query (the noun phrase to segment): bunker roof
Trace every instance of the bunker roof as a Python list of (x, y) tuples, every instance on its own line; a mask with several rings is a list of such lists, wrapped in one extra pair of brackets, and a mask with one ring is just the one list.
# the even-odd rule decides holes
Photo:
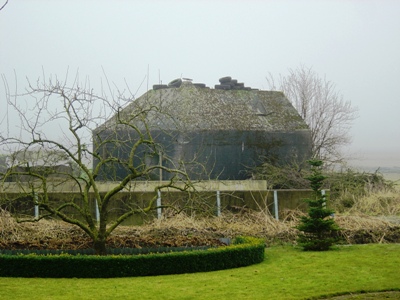
[[(176, 79), (168, 85), (154, 85), (152, 89), (133, 101), (121, 111), (120, 116), (128, 118), (139, 111), (154, 108), (153, 112), (148, 115), (147, 120), (151, 127), (158, 126), (166, 130), (247, 130), (287, 131), (308, 130), (308, 127), (296, 110), (282, 92), (276, 91), (265, 91), (248, 88), (229, 77), (220, 78), (220, 83), (213, 88), (207, 87), (203, 84), (193, 83), (189, 80)], [(115, 126), (115, 119), (111, 117), (103, 126), (110, 128)], [(225, 80), (229, 78), (229, 82), (221, 82), (221, 78)]]

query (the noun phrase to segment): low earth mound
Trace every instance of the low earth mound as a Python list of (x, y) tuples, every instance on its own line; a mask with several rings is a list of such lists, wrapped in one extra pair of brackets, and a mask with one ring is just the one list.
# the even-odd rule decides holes
[[(228, 212), (219, 217), (215, 217), (196, 219), (182, 214), (172, 217), (154, 221), (140, 226), (119, 226), (108, 239), (108, 247), (115, 248), (140, 248), (173, 247), (214, 246), (222, 245), (221, 238), (231, 238), (241, 235), (265, 238), (267, 245), (287, 243), (295, 243), (298, 231), (294, 228), (298, 223), (302, 213), (298, 211), (287, 211), (284, 218), (278, 222), (271, 215), (260, 212), (248, 211), (242, 211), (234, 214)], [(74, 226), (55, 220), (44, 220), (34, 223), (18, 223), (3, 209), (0, 213), (0, 249), (12, 250), (17, 249), (84, 249), (91, 248), (91, 241), (82, 230)], [(342, 228), (343, 243), (353, 244), (376, 243), (400, 243), (400, 225), (396, 217), (386, 218), (359, 214), (355, 215), (339, 215), (335, 216), (336, 223)]]

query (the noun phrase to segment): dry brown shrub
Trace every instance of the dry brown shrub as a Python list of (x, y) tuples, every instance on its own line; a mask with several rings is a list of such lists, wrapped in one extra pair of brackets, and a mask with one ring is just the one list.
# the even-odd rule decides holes
[[(288, 210), (281, 212), (281, 220), (277, 220), (268, 212), (248, 210), (242, 210), (240, 214), (226, 211), (219, 217), (199, 217), (189, 216), (183, 213), (173, 216), (165, 216), (160, 219), (155, 219), (140, 226), (118, 226), (109, 239), (109, 247), (151, 247), (160, 245), (169, 246), (196, 245), (209, 245), (219, 238), (233, 238), (240, 235), (263, 237), (268, 245), (275, 244), (296, 243), (298, 232), (295, 227), (305, 213), (298, 210)], [(82, 230), (75, 226), (56, 220), (43, 220), (32, 223), (17, 223), (13, 217), (6, 211), (0, 209), (0, 248), (21, 248), (76, 249), (89, 248), (91, 244), (90, 240)], [(346, 243), (373, 243), (400, 242), (400, 226), (381, 217), (368, 215), (360, 213), (352, 214), (337, 214), (334, 219), (342, 229), (341, 233)]]
[(379, 243), (400, 242), (400, 226), (395, 222), (386, 220), (385, 218), (367, 215), (362, 213), (357, 213), (350, 215), (339, 215), (335, 216), (336, 222), (342, 230), (341, 233), (346, 242), (350, 244)]
[(0, 209), (0, 245), (5, 249), (4, 245), (10, 244), (17, 245), (26, 245), (30, 248), (40, 248), (47, 247), (50, 245), (54, 245), (54, 247), (62, 247), (63, 244), (70, 244), (75, 241), (71, 239), (73, 236), (76, 242), (77, 239), (87, 239), (84, 233), (75, 226), (56, 220), (41, 220), (38, 222), (26, 222), (18, 223), (16, 219), (11, 216), (10, 213), (5, 210)]
[(340, 215), (336, 215), (335, 218), (336, 223), (338, 224), (340, 228), (348, 230), (352, 230), (371, 229), (369, 230), (379, 229), (383, 227), (391, 227), (395, 226), (394, 224), (378, 217), (368, 215), (360, 213), (350, 215), (348, 214)]
[(148, 231), (155, 228), (163, 231), (168, 230), (173, 230), (179, 234), (202, 235), (218, 238), (224, 237), (231, 238), (241, 235), (248, 235), (266, 238), (266, 241), (271, 243), (276, 241), (277, 239), (284, 243), (294, 241), (298, 231), (294, 227), (294, 221), (288, 222), (283, 222), (276, 220), (269, 213), (253, 211), (248, 210), (238, 214), (226, 211), (218, 217), (196, 218), (183, 214), (170, 218), (164, 218), (159, 220), (155, 220), (148, 224), (143, 226), (143, 229)]
[(400, 191), (384, 191), (376, 193), (372, 193), (358, 199), (354, 204), (348, 211), (348, 213), (353, 214), (362, 213), (370, 215), (381, 216), (400, 215)]
[(18, 224), (15, 220), (10, 214), (9, 212), (0, 208), (0, 240), (2, 241), (11, 237), (16, 237), (21, 230), (21, 224)]

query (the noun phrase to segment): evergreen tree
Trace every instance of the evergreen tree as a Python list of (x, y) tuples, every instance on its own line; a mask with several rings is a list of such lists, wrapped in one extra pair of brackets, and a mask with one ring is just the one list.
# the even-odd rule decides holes
[(307, 178), (310, 182), (313, 193), (313, 199), (308, 199), (304, 200), (309, 204), (308, 215), (301, 218), (301, 223), (296, 228), (301, 231), (297, 240), (299, 245), (303, 247), (303, 250), (320, 251), (329, 250), (331, 246), (339, 240), (337, 232), (340, 230), (332, 217), (334, 211), (326, 207), (326, 196), (323, 194), (321, 189), (326, 176), (322, 175), (321, 169), (323, 164), (322, 160), (312, 160), (308, 161), (311, 166), (312, 174)]

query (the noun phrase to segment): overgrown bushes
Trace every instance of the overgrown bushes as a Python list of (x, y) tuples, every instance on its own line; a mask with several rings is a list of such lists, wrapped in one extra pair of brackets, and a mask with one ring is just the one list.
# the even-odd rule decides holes
[(106, 256), (84, 255), (73, 256), (68, 254), (58, 255), (0, 255), (0, 276), (19, 277), (86, 278), (104, 278), (161, 275), (200, 272), (212, 271), (246, 266), (264, 261), (265, 249), (264, 240), (250, 237), (239, 238), (229, 246), (204, 250), (158, 254), (136, 255), (112, 255)]
[(327, 187), (330, 191), (330, 198), (335, 209), (339, 212), (343, 212), (350, 209), (358, 204), (363, 198), (379, 193), (389, 192), (395, 190), (394, 182), (385, 179), (383, 175), (378, 172), (371, 173), (363, 172), (358, 172), (351, 169), (338, 172), (331, 172), (328, 174)]
[[(378, 193), (391, 192), (395, 191), (395, 182), (385, 179), (383, 175), (377, 171), (372, 173), (366, 172), (360, 172), (350, 168), (339, 170), (322, 170), (324, 175), (328, 177), (324, 182), (323, 189), (328, 189), (330, 192), (329, 198), (330, 206), (338, 212), (344, 212), (355, 206), (358, 206), (358, 202), (364, 197)], [(310, 189), (311, 187), (309, 182), (306, 178), (310, 176), (311, 172), (310, 168), (305, 165), (297, 165), (297, 164), (277, 166), (267, 161), (253, 170), (252, 176), (256, 179), (260, 179), (267, 180), (269, 188), (274, 189)]]

